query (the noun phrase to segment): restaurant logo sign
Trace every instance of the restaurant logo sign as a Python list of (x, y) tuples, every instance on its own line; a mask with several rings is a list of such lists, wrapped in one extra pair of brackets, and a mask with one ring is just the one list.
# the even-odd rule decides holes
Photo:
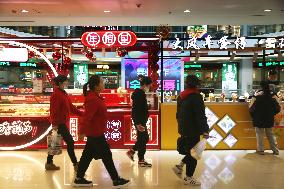
[(4, 136), (15, 135), (19, 135), (17, 136), (25, 135), (29, 133), (33, 130), (33, 128), (30, 121), (25, 121), (23, 122), (20, 120), (16, 121), (14, 121), (11, 123), (6, 121), (0, 124), (0, 135), (6, 135)]
[[(182, 50), (187, 49), (193, 49), (198, 50), (202, 48), (208, 49), (215, 48), (216, 48), (216, 44), (220, 50), (225, 50), (229, 48), (242, 49), (244, 49), (249, 46), (247, 46), (250, 39), (246, 39), (246, 37), (238, 37), (235, 39), (228, 39), (228, 36), (225, 36), (218, 40), (213, 40), (211, 36), (209, 35), (203, 39), (199, 39), (195, 37), (191, 38), (184, 43), (184, 41), (183, 41), (178, 38), (174, 41), (172, 49), (178, 49)], [(256, 46), (260, 45), (265, 47), (267, 49), (284, 48), (284, 38), (279, 39), (273, 38), (267, 38), (265, 39), (261, 39), (259, 40), (255, 43), (252, 45)]]
[(83, 45), (92, 48), (108, 48), (117, 47), (115, 48), (122, 47), (126, 47), (135, 45), (137, 38), (135, 33), (131, 31), (97, 31), (95, 32), (85, 32), (81, 37), (81, 41)]

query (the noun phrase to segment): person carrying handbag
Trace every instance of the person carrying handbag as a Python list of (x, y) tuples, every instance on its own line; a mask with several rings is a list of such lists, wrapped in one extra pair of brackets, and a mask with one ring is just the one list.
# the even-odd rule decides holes
[(186, 78), (186, 90), (182, 92), (178, 98), (177, 103), (177, 110), (176, 117), (178, 124), (178, 130), (180, 137), (177, 142), (177, 149), (179, 153), (185, 156), (179, 164), (174, 166), (173, 169), (174, 173), (181, 179), (184, 165), (186, 165), (186, 175), (184, 178), (184, 184), (188, 185), (202, 185), (199, 181), (193, 177), (197, 164), (197, 160), (193, 157), (190, 152), (193, 147), (200, 141), (200, 136), (202, 135), (206, 138), (208, 138), (209, 127), (207, 123), (207, 118), (205, 114), (205, 107), (203, 97), (199, 94), (198, 87), (200, 84), (200, 80), (196, 76), (192, 75), (188, 75)]
[[(68, 86), (68, 79), (66, 76), (62, 75), (58, 75), (57, 77), (53, 78), (54, 88), (54, 90), (51, 96), (50, 101), (50, 121), (52, 125), (54, 131), (57, 131), (58, 134), (60, 134), (67, 145), (67, 151), (70, 158), (73, 164), (75, 172), (76, 170), (77, 172), (78, 162), (75, 154), (74, 147), (74, 141), (67, 127), (67, 126), (69, 122), (71, 112), (72, 113), (78, 116), (82, 116), (84, 114), (74, 106), (69, 98), (67, 93), (64, 89)], [(49, 154), (47, 157), (47, 161), (45, 165), (45, 169), (48, 170), (58, 170), (61, 168), (53, 163), (53, 157), (54, 155)]]

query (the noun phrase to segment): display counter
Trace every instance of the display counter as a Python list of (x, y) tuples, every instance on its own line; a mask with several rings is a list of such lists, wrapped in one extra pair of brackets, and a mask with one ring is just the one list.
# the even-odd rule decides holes
[[(224, 103), (220, 102), (216, 103), (212, 102), (207, 102), (209, 103), (205, 103), (206, 107), (206, 115), (208, 119), (208, 123), (210, 127), (210, 136), (215, 137), (208, 140), (207, 149), (242, 149), (247, 150), (251, 149), (256, 150), (256, 137), (254, 127), (253, 128), (251, 117), (248, 110), (248, 103), (232, 102)], [(165, 103), (161, 104), (161, 149), (166, 150), (175, 150), (177, 138), (179, 137), (178, 132), (178, 128), (176, 120), (176, 103)], [(278, 115), (277, 114), (278, 119), (277, 124), (274, 130), (277, 136), (278, 145), (280, 149), (284, 149), (284, 107), (284, 103), (281, 103), (282, 108), (282, 112)], [(265, 146), (268, 147), (268, 142), (269, 141), (265, 140)]]
[[(49, 132), (50, 134), (51, 127), (49, 121), (49, 96), (21, 95), (23, 96), (1, 96), (0, 111), (0, 150), (12, 150), (28, 148), (38, 149), (42, 148), (46, 148), (46, 137)], [(111, 147), (117, 149), (127, 149), (136, 142), (136, 131), (131, 118), (131, 105), (130, 94), (121, 95), (116, 93), (112, 94), (106, 93), (102, 95), (105, 99), (108, 109), (108, 116), (107, 129), (105, 136)], [(147, 123), (147, 127), (150, 137), (149, 143), (147, 144), (149, 149), (160, 149), (159, 109), (150, 109), (150, 116)], [(70, 132), (75, 142), (75, 147), (81, 148), (85, 145), (85, 140), (79, 140), (78, 133), (80, 126), (80, 118), (75, 116), (71, 116), (69, 126)], [(70, 95), (72, 102), (83, 110), (83, 96), (77, 94), (75, 95)], [(157, 107), (153, 103), (150, 107)], [(154, 102), (154, 100), (149, 100), (149, 102)]]

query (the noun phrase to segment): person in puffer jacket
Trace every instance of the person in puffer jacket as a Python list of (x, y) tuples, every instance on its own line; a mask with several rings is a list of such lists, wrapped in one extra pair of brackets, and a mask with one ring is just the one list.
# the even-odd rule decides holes
[(254, 125), (256, 131), (257, 149), (257, 153), (261, 155), (264, 155), (264, 148), (263, 144), (264, 132), (265, 132), (269, 142), (271, 150), (272, 150), (274, 155), (279, 155), (279, 151), (277, 147), (277, 145), (272, 129), (274, 125), (274, 116), (278, 113), (280, 112), (281, 108), (277, 100), (278, 97), (270, 90), (269, 82), (267, 81), (263, 81), (260, 83), (261, 89), (262, 90), (257, 91), (253, 97), (250, 104), (249, 109), (253, 122), (253, 127)]
[(186, 152), (184, 153), (185, 157), (182, 160), (179, 165), (175, 165), (173, 168), (174, 173), (180, 178), (181, 178), (184, 164), (186, 167), (186, 175), (184, 179), (185, 184), (196, 185), (200, 185), (202, 184), (193, 177), (194, 172), (197, 165), (197, 160), (191, 156), (190, 151), (200, 140), (200, 136), (202, 135), (206, 138), (208, 138), (209, 127), (207, 123), (207, 118), (205, 114), (205, 107), (204, 103), (203, 98), (199, 92), (198, 87), (200, 84), (200, 80), (194, 75), (188, 75), (186, 78), (186, 89), (182, 92), (178, 98), (177, 103), (177, 112), (176, 116), (178, 124), (178, 132), (183, 140), (185, 144), (183, 144)]

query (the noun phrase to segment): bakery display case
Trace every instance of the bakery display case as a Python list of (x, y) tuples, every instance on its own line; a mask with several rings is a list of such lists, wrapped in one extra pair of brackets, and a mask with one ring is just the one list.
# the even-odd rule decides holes
[[(50, 132), (51, 128), (49, 120), (50, 95), (18, 94), (6, 94), (8, 93), (0, 95), (0, 150), (12, 150), (28, 148), (39, 149), (46, 148), (46, 135)], [(137, 135), (136, 134), (136, 130), (131, 118), (131, 95), (132, 91), (120, 91), (107, 89), (101, 94), (108, 108), (108, 116), (107, 129), (105, 136), (112, 149), (127, 149), (135, 143)], [(147, 96), (148, 105), (150, 110), (149, 113), (149, 119), (147, 123), (147, 127), (150, 137), (148, 148), (153, 149), (160, 149), (160, 129), (158, 97), (154, 94), (150, 93)], [(76, 116), (72, 115), (69, 122), (69, 130), (75, 142), (75, 148), (82, 148), (85, 144), (85, 140), (79, 140), (79, 132), (81, 124), (81, 118)], [(84, 96), (82, 95), (81, 90), (67, 90), (70, 98), (74, 105), (78, 108), (83, 111)]]

